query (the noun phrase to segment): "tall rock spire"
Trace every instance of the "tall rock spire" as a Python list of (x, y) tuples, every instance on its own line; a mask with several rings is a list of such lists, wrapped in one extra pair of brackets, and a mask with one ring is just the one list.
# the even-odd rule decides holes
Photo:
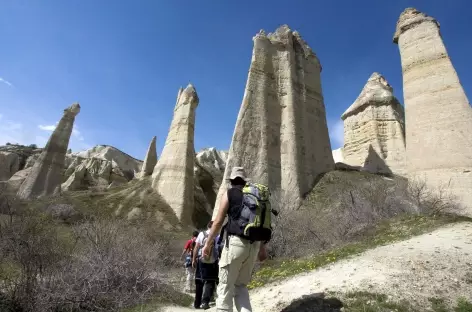
[[(290, 29), (286, 24), (268, 35), (262, 30), (253, 38), (254, 46), (245, 92), (234, 131), (224, 176), (227, 180), (233, 166), (243, 166), (251, 180), (269, 185), (271, 189), (295, 208), (301, 199), (314, 186), (315, 180), (319, 174), (333, 169), (334, 165), (327, 127), (325, 108), (323, 101), (320, 76), (321, 66), (317, 57), (297, 32)], [(223, 182), (218, 194), (213, 217), (215, 217), (219, 207), (219, 199), (226, 189), (227, 184)]]
[(393, 94), (393, 90), (384, 77), (378, 73), (374, 72), (369, 79), (356, 100), (341, 117), (344, 122), (344, 145), (343, 152), (344, 162), (353, 166), (363, 166), (370, 172), (388, 174), (392, 173), (401, 174), (405, 173), (405, 137), (404, 114), (403, 108)]
[(156, 136), (154, 136), (151, 141), (148, 148), (142, 167), (139, 177), (143, 177), (147, 176), (152, 175), (155, 166), (157, 162), (156, 141)]
[(472, 109), (462, 87), (457, 74), (449, 57), (441, 36), (438, 22), (433, 18), (413, 8), (408, 8), (400, 15), (393, 41), (398, 44), (400, 51), (403, 75), (403, 86), (406, 120), (406, 153), (408, 174), (424, 179), (432, 187), (438, 187), (445, 186), (468, 210), (468, 214), (472, 216), (472, 147)]
[(173, 117), (168, 135), (161, 155), (154, 169), (152, 176), (153, 181), (151, 186), (157, 191), (173, 210), (180, 221), (186, 225), (191, 224), (194, 204), (194, 165), (195, 159), (194, 140), (195, 111), (199, 102), (199, 98), (193, 85), (189, 84), (184, 90), (179, 89), (178, 95)]
[(59, 190), (62, 182), (65, 158), (76, 115), (80, 112), (80, 106), (77, 102), (64, 110), (64, 114), (49, 139), (44, 149), (32, 168), (30, 173), (20, 187), (17, 194), (19, 198), (26, 199), (31, 199), (51, 195), (57, 190)]

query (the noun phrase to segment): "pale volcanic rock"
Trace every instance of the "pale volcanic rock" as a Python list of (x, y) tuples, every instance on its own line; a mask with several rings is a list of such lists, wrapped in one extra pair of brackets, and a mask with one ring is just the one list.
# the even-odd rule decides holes
[(32, 199), (45, 196), (53, 195), (62, 182), (65, 158), (76, 115), (80, 112), (80, 105), (77, 103), (64, 110), (63, 116), (54, 130), (40, 156), (32, 168), (30, 173), (18, 190), (17, 196), (22, 199)]
[(472, 109), (442, 40), (439, 23), (433, 18), (413, 8), (406, 8), (397, 22), (396, 30), (393, 41), (398, 44), (401, 58), (403, 77), (403, 89), (406, 119), (406, 154), (408, 174), (412, 177), (424, 179), (431, 188), (443, 187), (457, 198), (466, 208), (465, 213), (472, 216), (472, 142), (471, 138), (472, 128)]
[[(284, 24), (272, 34), (266, 35), (263, 30), (253, 38), (254, 46), (247, 82), (242, 103), (236, 123), (229, 152), (224, 179), (228, 179), (232, 168), (236, 166), (243, 166), (252, 181), (269, 185), (273, 193), (278, 194), (283, 202), (291, 204), (285, 207), (296, 208), (304, 195), (312, 189), (319, 174), (335, 169), (329, 138), (320, 76), (321, 68), (320, 62), (311, 49), (298, 33)], [(218, 210), (219, 199), (228, 187), (224, 182), (219, 191), (213, 215), (214, 219)]]
[(12, 192), (15, 193), (17, 192), (30, 173), (33, 167), (29, 167), (29, 168), (21, 170), (15, 173), (7, 182), (8, 189)]
[[(79, 164), (68, 178), (67, 181), (62, 184), (61, 189), (64, 191), (84, 190), (94, 186), (100, 186), (107, 187), (112, 181), (112, 162), (108, 160), (99, 159), (95, 158), (91, 158), (84, 161)], [(123, 177), (122, 183), (127, 182), (127, 180)]]
[(339, 148), (332, 151), (333, 158), (335, 163), (342, 162), (344, 162), (344, 152), (342, 147)]
[(195, 110), (199, 103), (199, 99), (195, 89), (190, 83), (183, 91), (180, 87), (178, 95), (173, 117), (167, 138), (161, 156), (154, 169), (152, 176), (152, 186), (161, 196), (164, 200), (174, 211), (179, 221), (183, 224), (188, 225), (192, 223), (192, 217), (194, 206), (194, 190), (195, 186), (194, 175), (195, 154), (194, 147)]
[(226, 164), (227, 157), (227, 153), (223, 151), (219, 151), (214, 148), (209, 148), (203, 150), (196, 154), (195, 169), (194, 169), (196, 181), (202, 189), (208, 201), (212, 206), (215, 202), (217, 193), (222, 182)]
[(405, 174), (405, 140), (404, 109), (393, 94), (393, 89), (382, 75), (376, 72), (371, 75), (356, 101), (341, 116), (344, 122), (344, 145), (343, 149), (344, 163), (354, 166), (361, 166), (371, 173), (395, 174)]
[(194, 169), (195, 181), (194, 197), (195, 203), (195, 209), (193, 215), (193, 223), (198, 227), (205, 227), (208, 220), (212, 215), (212, 211), (220, 185), (221, 186), (226, 163), (227, 155), (226, 151), (219, 151), (214, 148), (207, 148), (197, 153), (196, 156)]
[(143, 163), (142, 161), (135, 158), (112, 146), (104, 145), (98, 145), (94, 147), (85, 151), (80, 152), (72, 154), (72, 157), (91, 158), (95, 158), (99, 159), (112, 161), (113, 168), (119, 168), (124, 174), (128, 180), (133, 179), (141, 170)]
[(152, 175), (154, 168), (157, 163), (156, 141), (156, 136), (154, 136), (151, 141), (143, 163), (141, 171), (139, 177), (143, 177), (147, 176)]
[(9, 152), (0, 152), (0, 181), (6, 181), (12, 177), (19, 169), (19, 158), (17, 154)]

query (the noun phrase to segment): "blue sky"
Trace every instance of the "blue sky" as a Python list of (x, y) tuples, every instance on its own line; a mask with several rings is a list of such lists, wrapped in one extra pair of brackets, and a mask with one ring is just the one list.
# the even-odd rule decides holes
[(470, 59), (472, 52), (472, 2), (465, 0), (442, 1), (438, 0), (352, 1), (258, 1), (250, 0), (228, 1), (88, 0), (1, 0), (0, 8), (0, 144), (11, 142), (45, 144), (52, 126), (61, 118), (63, 108), (78, 100), (83, 109), (76, 119), (76, 126), (70, 145), (75, 152), (97, 144), (112, 145), (142, 160), (151, 137), (157, 135), (158, 153), (162, 150), (171, 120), (178, 88), (192, 82), (196, 87), (200, 100), (196, 118), (195, 149), (213, 146), (228, 150), (244, 90), (252, 51), (252, 37), (261, 29), (271, 32), (283, 23), (299, 31), (318, 56), (323, 67), (322, 84), (333, 150), (342, 145), (342, 124), (339, 117), (356, 98), (372, 72), (381, 72), (393, 87), (396, 95), (403, 104), (401, 69), (398, 47), (391, 42), (396, 22), (404, 7), (413, 6), (438, 19), (447, 48), (466, 92), (471, 95), (472, 74)]

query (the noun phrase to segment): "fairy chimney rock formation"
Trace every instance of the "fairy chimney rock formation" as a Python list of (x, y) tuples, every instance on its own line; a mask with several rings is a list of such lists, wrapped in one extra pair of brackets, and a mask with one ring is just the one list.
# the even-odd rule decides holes
[(155, 166), (157, 162), (156, 141), (156, 136), (154, 136), (151, 141), (143, 163), (141, 171), (139, 176), (142, 178), (147, 176), (152, 175)]
[(403, 77), (403, 86), (406, 120), (406, 153), (408, 174), (423, 179), (432, 187), (444, 187), (455, 196), (467, 209), (467, 214), (472, 215), (472, 147), (472, 141), (470, 137), (472, 130), (472, 109), (449, 57), (441, 36), (438, 22), (433, 18), (413, 8), (408, 8), (399, 16), (393, 41), (398, 44), (401, 58)]
[(19, 198), (26, 199), (32, 199), (46, 196), (53, 195), (56, 190), (62, 183), (65, 158), (76, 115), (80, 112), (80, 105), (76, 103), (64, 110), (63, 116), (57, 125), (38, 159), (32, 168), (30, 173), (21, 185), (17, 194)]
[(195, 111), (199, 101), (197, 93), (193, 86), (190, 84), (183, 90), (179, 89), (178, 95), (173, 117), (168, 135), (160, 158), (156, 165), (152, 174), (152, 185), (173, 210), (181, 223), (187, 225), (192, 223), (192, 216), (194, 205), (194, 165), (195, 161), (194, 140)]
[[(267, 35), (262, 29), (253, 39), (254, 47), (246, 86), (242, 103), (236, 123), (229, 152), (224, 178), (227, 179), (233, 166), (243, 166), (252, 181), (269, 185), (273, 192), (279, 195), (283, 201), (295, 208), (302, 197), (311, 190), (318, 175), (334, 169), (334, 163), (329, 138), (320, 78), (321, 66), (317, 57), (298, 32), (291, 30), (286, 24)], [(227, 183), (223, 183), (219, 190), (213, 216), (214, 219), (218, 210), (219, 199), (227, 187)]]
[(0, 181), (6, 181), (10, 179), (19, 169), (19, 157), (17, 154), (9, 152), (0, 152)]
[[(405, 174), (405, 156), (404, 109), (393, 94), (393, 90), (384, 77), (378, 73), (374, 72), (369, 79), (356, 100), (344, 113), (341, 118), (344, 122), (344, 146), (343, 150), (344, 162), (352, 166), (361, 166), (371, 172), (388, 174), (392, 173), (401, 174)], [(375, 152), (378, 161), (371, 161)]]

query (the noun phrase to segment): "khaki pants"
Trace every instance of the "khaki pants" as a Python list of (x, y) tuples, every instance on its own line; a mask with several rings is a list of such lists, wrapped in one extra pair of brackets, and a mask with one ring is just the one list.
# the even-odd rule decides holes
[(217, 311), (233, 311), (233, 300), (238, 312), (252, 312), (247, 285), (250, 282), (252, 273), (260, 247), (260, 242), (255, 242), (251, 244), (249, 241), (236, 236), (229, 236), (229, 247), (224, 246), (219, 264), (219, 284), (217, 288), (217, 293), (218, 297), (216, 303)]

